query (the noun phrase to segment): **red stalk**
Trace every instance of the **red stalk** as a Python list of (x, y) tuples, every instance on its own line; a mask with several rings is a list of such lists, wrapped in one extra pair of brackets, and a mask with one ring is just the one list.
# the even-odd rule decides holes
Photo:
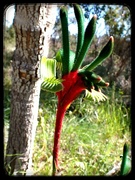
[(56, 93), (58, 97), (58, 102), (56, 120), (55, 130), (54, 139), (53, 157), (53, 175), (55, 175), (56, 170), (58, 167), (58, 160), (59, 144), (61, 131), (62, 127), (62, 123), (64, 118), (64, 116), (68, 107), (79, 95), (85, 88), (84, 84), (81, 78), (82, 77), (78, 75), (78, 71), (73, 71), (75, 72), (71, 72), (68, 74), (63, 76), (63, 90)]
[(64, 118), (65, 112), (66, 114), (66, 109), (61, 106), (59, 102), (58, 105), (58, 106), (56, 118), (56, 123), (55, 128), (54, 141), (53, 156), (53, 175), (55, 175), (55, 172), (58, 167), (58, 160), (59, 144), (61, 131), (62, 127), (62, 123)]

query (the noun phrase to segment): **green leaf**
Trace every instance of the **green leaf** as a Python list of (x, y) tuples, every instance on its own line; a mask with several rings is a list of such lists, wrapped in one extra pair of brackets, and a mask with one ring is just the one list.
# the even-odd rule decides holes
[(125, 142), (123, 149), (123, 154), (121, 166), (120, 175), (125, 175), (129, 173), (131, 169), (131, 161), (128, 155), (129, 153), (129, 148), (127, 144)]
[(57, 79), (54, 77), (50, 78), (45, 78), (41, 85), (41, 89), (45, 91), (49, 91), (50, 92), (55, 93), (62, 90), (63, 89), (62, 80), (61, 79)]
[(54, 59), (50, 59), (43, 56), (41, 60), (41, 77), (42, 81), (46, 78), (51, 78), (56, 76), (56, 60)]

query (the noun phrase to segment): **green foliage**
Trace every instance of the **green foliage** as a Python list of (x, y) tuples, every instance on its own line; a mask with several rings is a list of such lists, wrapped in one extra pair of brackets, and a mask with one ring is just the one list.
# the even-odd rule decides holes
[(11, 90), (11, 62), (13, 54), (13, 50), (15, 45), (15, 34), (13, 26), (9, 26), (11, 27), (4, 27), (4, 33), (3, 42), (4, 46), (3, 57), (3, 78), (4, 94), (4, 98), (3, 102), (4, 106), (4, 121), (7, 125), (9, 123), (10, 113), (10, 98), (11, 94), (10, 96)]
[[(128, 36), (130, 32), (131, 26), (130, 11), (127, 6), (121, 6), (117, 5), (113, 6), (114, 5), (109, 5), (107, 8), (107, 12), (104, 16), (104, 20), (105, 19), (108, 31), (108, 34), (113, 34), (111, 35), (115, 34), (115, 38), (116, 37)], [(124, 27), (127, 27), (128, 25), (129, 29)]]
[[(5, 26), (3, 30), (4, 30), (3, 35), (4, 35), (3, 38), (3, 64), (5, 68), (8, 67), (8, 70), (13, 56), (13, 52), (15, 47), (15, 32), (13, 26), (7, 27)], [(6, 72), (6, 69), (5, 70)]]
[(87, 19), (89, 19), (89, 14), (96, 14), (98, 19), (104, 18), (106, 25), (107, 34), (110, 36), (111, 35), (119, 37), (126, 36), (128, 36), (131, 32), (131, 19), (130, 10), (127, 5), (122, 4), (124, 5), (120, 5), (98, 4), (90, 4), (80, 3), (84, 10), (84, 14)]
[(5, 27), (4, 34), (4, 40), (5, 40), (12, 43), (15, 42), (15, 33), (13, 25), (9, 27)]
[(120, 171), (120, 175), (125, 175), (129, 174), (129, 173), (131, 170), (131, 160), (129, 156), (129, 147), (127, 143), (125, 143), (123, 147), (123, 153), (121, 167)]

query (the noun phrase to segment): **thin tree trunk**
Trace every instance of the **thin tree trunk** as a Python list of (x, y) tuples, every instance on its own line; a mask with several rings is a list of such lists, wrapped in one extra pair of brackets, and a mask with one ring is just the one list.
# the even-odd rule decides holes
[(12, 73), (11, 105), (10, 124), (6, 154), (5, 161), (5, 168), (8, 173), (16, 175), (26, 175), (26, 172), (31, 169), (32, 163), (32, 152), (36, 130), (37, 124), (38, 109), (39, 103), (40, 87), (41, 83), (40, 76), (40, 60), (43, 55), (48, 56), (48, 43), (52, 28), (55, 22), (56, 13), (56, 5), (47, 4), (41, 3), (43, 4), (34, 4), (16, 5), (16, 11), (14, 22), (14, 26), (16, 34), (16, 51), (15, 49), (12, 65), (13, 70)]

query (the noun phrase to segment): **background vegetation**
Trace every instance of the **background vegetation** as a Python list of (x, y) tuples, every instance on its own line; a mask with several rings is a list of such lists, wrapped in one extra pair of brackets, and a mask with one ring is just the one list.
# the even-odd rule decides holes
[[(104, 175), (115, 166), (122, 162), (121, 161), (120, 154), (122, 156), (123, 146), (126, 141), (131, 147), (131, 117), (130, 113), (131, 97), (131, 46), (130, 42), (131, 32), (131, 18), (130, 11), (126, 6), (118, 5), (90, 5), (82, 4), (86, 19), (86, 23), (89, 20), (92, 14), (98, 14), (98, 29), (91, 47), (85, 61), (86, 64), (93, 59), (108, 40), (109, 36), (113, 35), (115, 40), (115, 46), (113, 54), (101, 65), (96, 69), (96, 73), (102, 76), (107, 81), (111, 84), (108, 89), (103, 90), (104, 94), (108, 96), (108, 100), (104, 102), (95, 102), (90, 99), (85, 99), (83, 93), (71, 106), (66, 114), (61, 135), (61, 144), (59, 160), (61, 166), (58, 175)], [(34, 175), (51, 175), (52, 171), (52, 157), (53, 141), (55, 121), (55, 117), (57, 106), (57, 100), (55, 94), (41, 91), (40, 100), (37, 132), (35, 142), (33, 157), (33, 161)], [(3, 62), (4, 84), (4, 136), (5, 150), (7, 140), (10, 115), (10, 105), (11, 79), (11, 67), (13, 52), (15, 48), (15, 35), (13, 26), (4, 28), (4, 50), (3, 56), (4, 64)], [(61, 28), (59, 16), (57, 18), (53, 33), (50, 40), (50, 48), (49, 57), (53, 57), (58, 49), (62, 47), (61, 40)], [(70, 33), (70, 41), (71, 49), (75, 51), (76, 39), (76, 34)], [(72, 16), (72, 10), (71, 6), (68, 6), (70, 10), (70, 19), (69, 24), (75, 24), (74, 16)], [(100, 32), (99, 24), (101, 19), (105, 21), (105, 28)]]

